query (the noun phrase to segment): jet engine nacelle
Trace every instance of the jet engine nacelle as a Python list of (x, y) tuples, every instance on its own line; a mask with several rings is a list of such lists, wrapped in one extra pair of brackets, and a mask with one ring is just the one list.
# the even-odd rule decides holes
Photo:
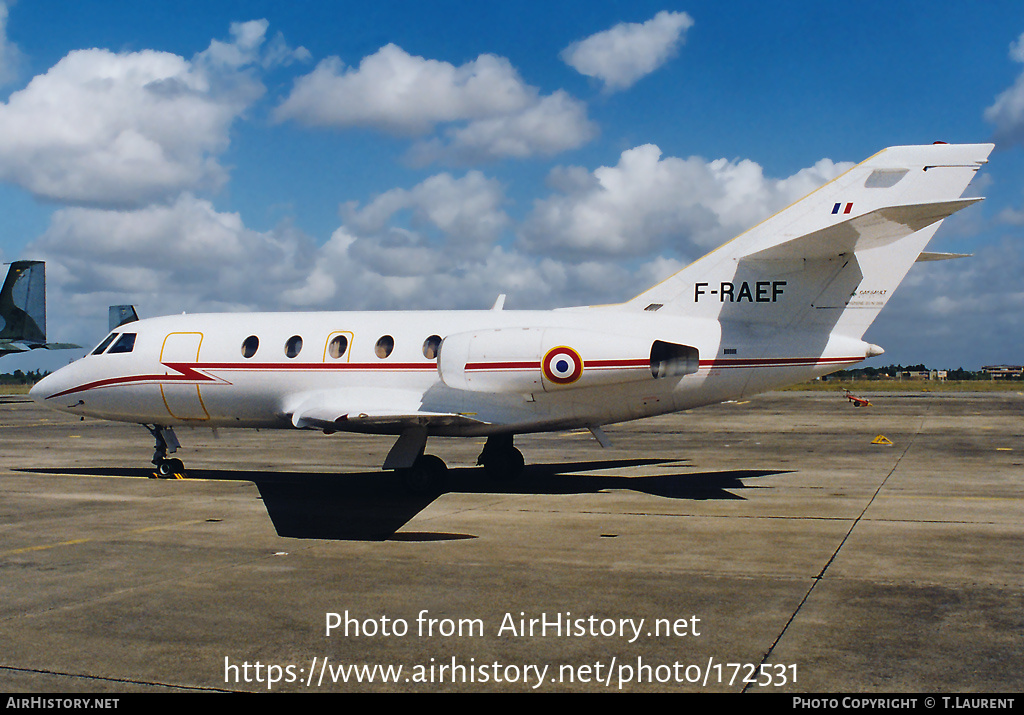
[(668, 377), (678, 377), (698, 371), (699, 359), (697, 348), (657, 340), (566, 328), (527, 328), (488, 329), (449, 335), (442, 342), (438, 359), (438, 368), (441, 379), (448, 387), (479, 392), (526, 393), (642, 381)]

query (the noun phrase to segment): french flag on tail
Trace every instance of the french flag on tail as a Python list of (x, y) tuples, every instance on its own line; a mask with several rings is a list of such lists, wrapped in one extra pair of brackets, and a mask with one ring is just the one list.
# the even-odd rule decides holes
[(853, 203), (851, 202), (846, 204), (840, 203), (835, 203), (831, 213), (834, 215), (840, 213), (840, 210), (844, 214), (848, 214), (852, 212)]

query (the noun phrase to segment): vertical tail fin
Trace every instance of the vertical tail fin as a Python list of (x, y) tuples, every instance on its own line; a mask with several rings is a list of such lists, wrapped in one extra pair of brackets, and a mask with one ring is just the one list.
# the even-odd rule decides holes
[(962, 145), (938, 144), (887, 148), (821, 188), (626, 303), (627, 308), (763, 325), (776, 329), (836, 333), (859, 339), (880, 311), (945, 218), (980, 199), (959, 198), (992, 150), (992, 144)]
[(111, 332), (117, 328), (128, 323), (134, 322), (139, 320), (137, 311), (135, 305), (112, 305), (108, 307), (108, 322), (109, 326), (108, 331)]
[(0, 318), (4, 322), (0, 332), (0, 340), (23, 341), (31, 343), (46, 343), (45, 284), (45, 264), (41, 261), (17, 261), (12, 263), (0, 293)]

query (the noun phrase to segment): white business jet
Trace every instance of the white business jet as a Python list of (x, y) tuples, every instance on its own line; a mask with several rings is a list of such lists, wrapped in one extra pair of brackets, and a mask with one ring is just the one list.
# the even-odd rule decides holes
[(486, 436), (479, 462), (489, 475), (517, 475), (525, 462), (512, 441), (515, 434), (587, 428), (605, 445), (601, 426), (735, 399), (821, 376), (884, 352), (861, 338), (915, 261), (952, 256), (922, 252), (943, 219), (981, 199), (960, 197), (993, 146), (936, 144), (887, 148), (797, 202), (636, 297), (621, 304), (540, 311), (504, 311), (502, 296), (491, 310), (461, 311), (250, 313), (176, 315), (130, 322), (115, 329), (87, 356), (41, 380), (30, 394), (38, 402), (70, 413), (145, 425), (157, 440), (153, 461), (162, 476), (184, 473), (181, 461), (167, 456), (180, 446), (173, 430), (177, 426), (309, 429), (398, 435), (382, 467), (405, 471), (414, 485), (434, 485), (447, 470), (441, 459), (424, 453), (428, 436)]

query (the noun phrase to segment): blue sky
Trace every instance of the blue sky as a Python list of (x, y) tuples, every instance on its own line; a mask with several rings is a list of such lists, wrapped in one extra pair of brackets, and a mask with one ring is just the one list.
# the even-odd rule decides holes
[[(866, 337), (888, 351), (870, 364), (917, 363), (949, 368), (1024, 362), (1021, 333), (1024, 203), (1024, 4), (1009, 1), (905, 3), (630, 2), (484, 3), (448, 2), (7, 2), (0, 44), (0, 167), (0, 259), (41, 258), (48, 262), (50, 339), (93, 344), (105, 333), (107, 304), (135, 303), (143, 315), (216, 310), (481, 308), (506, 292), (508, 309), (623, 301), (886, 145), (996, 141), (997, 149), (972, 188), (989, 199), (946, 221), (929, 250), (974, 253), (974, 259), (917, 265)], [(5, 357), (1, 370), (60, 366), (68, 357), (68, 354)]]

